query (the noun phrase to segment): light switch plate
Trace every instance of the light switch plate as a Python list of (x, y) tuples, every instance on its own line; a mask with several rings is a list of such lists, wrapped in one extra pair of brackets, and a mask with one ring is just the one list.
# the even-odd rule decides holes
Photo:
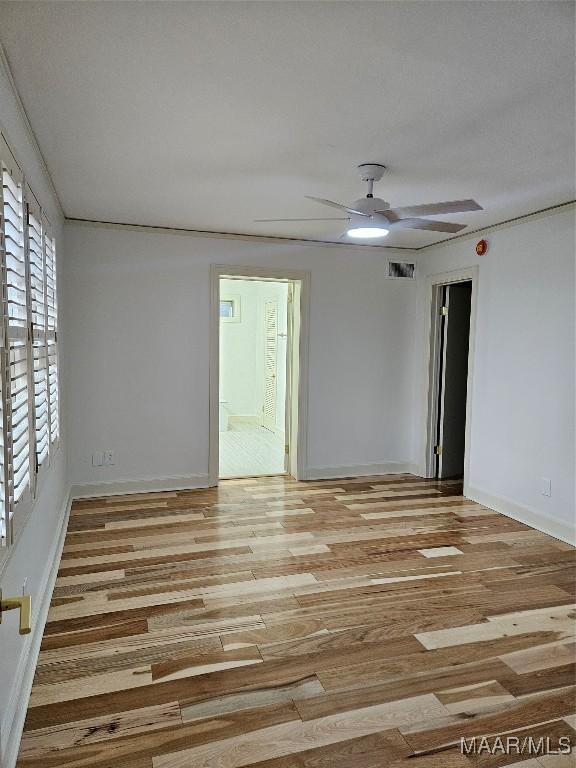
[(103, 466), (104, 462), (104, 454), (101, 450), (92, 454), (92, 466), (96, 467), (100, 467)]
[(551, 479), (544, 477), (540, 477), (540, 491), (543, 496), (551, 497)]

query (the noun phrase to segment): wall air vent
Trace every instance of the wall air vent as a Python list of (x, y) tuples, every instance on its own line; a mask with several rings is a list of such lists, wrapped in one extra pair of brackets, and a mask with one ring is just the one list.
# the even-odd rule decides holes
[(404, 262), (388, 261), (388, 272), (387, 277), (394, 279), (415, 279), (416, 275), (416, 264)]

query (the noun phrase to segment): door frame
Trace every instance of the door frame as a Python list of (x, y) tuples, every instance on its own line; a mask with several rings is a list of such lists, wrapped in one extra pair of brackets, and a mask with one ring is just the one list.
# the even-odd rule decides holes
[(297, 480), (304, 480), (307, 463), (307, 432), (309, 335), (310, 271), (251, 266), (223, 265), (219, 264), (210, 266), (209, 375), (209, 457), (208, 478), (210, 488), (219, 484), (219, 379), (220, 329), (219, 307), (221, 278), (281, 281), (294, 285), (293, 303), (292, 307), (294, 330), (287, 368), (289, 372), (290, 408), (291, 414), (290, 423), (288, 471)]
[(471, 282), (471, 308), (469, 338), (466, 413), (463, 495), (468, 495), (469, 481), (473, 392), (478, 283), (479, 273), (478, 265), (470, 267), (428, 276), (426, 283), (425, 304), (427, 308), (424, 321), (425, 347), (425, 383), (424, 400), (426, 404), (420, 467), (422, 476), (429, 478), (436, 476), (436, 465), (434, 452), (438, 414), (438, 393), (442, 362), (440, 358), (441, 346), (440, 340), (441, 326), (440, 310), (443, 287), (454, 283)]

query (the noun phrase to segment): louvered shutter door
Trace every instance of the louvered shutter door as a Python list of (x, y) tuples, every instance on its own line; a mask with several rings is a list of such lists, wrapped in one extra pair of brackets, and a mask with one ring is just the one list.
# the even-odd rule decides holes
[(21, 182), (5, 166), (2, 171), (5, 264), (6, 274), (6, 306), (8, 333), (9, 366), (8, 377), (9, 394), (8, 431), (9, 442), (8, 453), (12, 466), (10, 495), (15, 504), (21, 499), (30, 485), (30, 450), (29, 435), (30, 417), (28, 349), (28, 302), (24, 240), (24, 216)]
[(46, 337), (46, 277), (45, 270), (42, 221), (39, 208), (28, 201), (27, 212), (28, 244), (29, 262), (33, 368), (34, 414), (36, 461), (37, 468), (41, 467), (49, 456), (48, 391), (48, 367)]
[(7, 284), (4, 251), (5, 244), (4, 237), (4, 216), (3, 195), (0, 187), (0, 236), (0, 362), (0, 545), (4, 546), (9, 540), (8, 532), (9, 522), (7, 490), (9, 483), (7, 474), (9, 466), (8, 455), (8, 448), (6, 437), (8, 431), (7, 412), (4, 406), (4, 398), (9, 366), (9, 357), (8, 348), (5, 342), (6, 334), (6, 316), (5, 312)]
[(271, 430), (275, 429), (276, 423), (276, 411), (277, 389), (276, 375), (277, 371), (277, 303), (266, 300), (264, 313), (265, 329), (264, 370), (264, 391), (263, 414), (262, 425)]
[(46, 329), (48, 364), (48, 395), (50, 444), (59, 440), (59, 386), (58, 363), (57, 333), (58, 323), (55, 240), (47, 230), (44, 236), (45, 269), (46, 275)]

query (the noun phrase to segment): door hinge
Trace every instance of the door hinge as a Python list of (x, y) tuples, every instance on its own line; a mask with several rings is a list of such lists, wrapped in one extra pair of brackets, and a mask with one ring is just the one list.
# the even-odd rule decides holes
[(284, 451), (286, 455), (289, 454), (289, 444), (286, 443), (284, 447)]
[(442, 454), (442, 446), (437, 445), (437, 446), (434, 447), (434, 454), (439, 456), (440, 455)]
[(448, 314), (448, 307), (446, 306), (442, 306), (440, 309), (440, 315), (443, 316), (447, 316)]

